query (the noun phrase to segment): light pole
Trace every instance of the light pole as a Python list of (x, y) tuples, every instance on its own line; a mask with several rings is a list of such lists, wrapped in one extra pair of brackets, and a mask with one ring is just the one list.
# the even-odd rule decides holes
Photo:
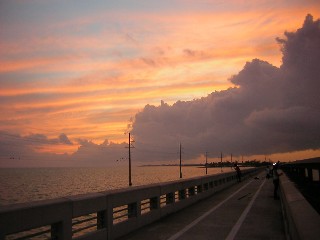
[(131, 148), (134, 148), (134, 146), (131, 146), (131, 143), (135, 141), (131, 140), (131, 133), (129, 132), (128, 147), (129, 151), (128, 155), (129, 153), (129, 186), (132, 186), (131, 175)]
[(180, 144), (180, 152), (179, 150), (180, 154), (180, 178), (182, 178), (182, 155), (181, 157), (182, 153), (181, 146), (181, 141)]
[(222, 160), (223, 156), (221, 151), (221, 172), (223, 172), (222, 167)]
[(207, 156), (208, 152), (206, 152), (206, 162), (205, 166), (206, 170), (206, 176), (207, 174), (207, 164), (208, 166), (207, 161)]
[(131, 175), (131, 135), (129, 132), (129, 186), (132, 186)]

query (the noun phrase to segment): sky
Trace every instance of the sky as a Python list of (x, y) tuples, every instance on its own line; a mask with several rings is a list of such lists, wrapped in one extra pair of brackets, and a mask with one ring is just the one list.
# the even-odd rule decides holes
[(0, 167), (102, 166), (127, 162), (128, 131), (134, 139), (133, 158), (138, 162), (175, 162), (178, 157), (179, 143), (183, 145), (183, 156), (186, 161), (203, 161), (204, 155), (208, 151), (210, 160), (215, 161), (222, 151), (225, 160), (233, 154), (234, 159), (268, 159), (286, 161), (320, 156), (320, 144), (318, 123), (320, 119), (319, 97), (315, 89), (319, 86), (319, 31), (320, 1), (285, 0), (281, 1), (199, 0), (165, 0), (161, 1), (145, 0), (89, 1), (1, 0), (0, 8)]

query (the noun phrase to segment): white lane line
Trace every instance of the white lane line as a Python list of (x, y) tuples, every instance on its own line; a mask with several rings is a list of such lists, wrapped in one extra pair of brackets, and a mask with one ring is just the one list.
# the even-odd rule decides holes
[(253, 197), (248, 205), (241, 215), (237, 222), (233, 227), (227, 237), (226, 240), (233, 240), (240, 228), (245, 219), (253, 204), (266, 180), (265, 178), (264, 180)]
[(193, 227), (202, 220), (209, 215), (227, 201), (239, 192), (250, 184), (253, 180), (251, 180), (251, 181), (243, 186), (235, 192), (221, 202), (217, 205), (211, 209), (207, 212), (202, 215), (186, 226), (178, 232), (169, 238), (168, 240), (175, 240), (181, 236), (187, 231)]

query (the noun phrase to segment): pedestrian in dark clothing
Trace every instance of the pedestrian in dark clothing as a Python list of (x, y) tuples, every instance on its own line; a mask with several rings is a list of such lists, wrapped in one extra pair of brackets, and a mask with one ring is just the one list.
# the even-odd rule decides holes
[(241, 182), (241, 171), (238, 165), (237, 164), (236, 162), (234, 165), (234, 169), (235, 169), (237, 174), (237, 178), (238, 182)]
[(281, 174), (283, 173), (279, 173), (278, 168), (279, 162), (275, 164), (274, 163), (273, 169), (273, 173), (272, 178), (273, 176), (274, 192), (274, 199), (277, 200), (279, 199), (278, 193), (279, 185), (279, 176), (283, 175)]

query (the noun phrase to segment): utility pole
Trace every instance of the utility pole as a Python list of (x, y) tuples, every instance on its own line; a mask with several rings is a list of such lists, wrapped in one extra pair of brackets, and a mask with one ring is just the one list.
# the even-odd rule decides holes
[(182, 178), (182, 152), (181, 141), (180, 144), (180, 178)]
[(207, 156), (208, 152), (206, 152), (206, 162), (205, 166), (206, 170), (206, 176), (207, 174)]
[(222, 167), (222, 160), (223, 156), (222, 155), (222, 151), (221, 153), (221, 172), (223, 172)]
[(131, 143), (135, 141), (131, 140), (131, 133), (129, 132), (128, 147), (129, 151), (128, 155), (129, 153), (129, 186), (132, 186), (131, 175), (131, 148), (134, 148), (134, 146), (131, 146)]
[(233, 157), (231, 153), (231, 170), (232, 168), (232, 157)]

